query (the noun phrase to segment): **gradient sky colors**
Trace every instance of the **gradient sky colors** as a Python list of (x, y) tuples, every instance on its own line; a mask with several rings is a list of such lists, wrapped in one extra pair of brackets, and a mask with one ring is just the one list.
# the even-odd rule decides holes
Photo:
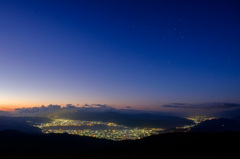
[(131, 106), (137, 109), (161, 110), (161, 105), (169, 103), (207, 103), (218, 102), (239, 103), (240, 85), (240, 10), (240, 2), (236, 0), (181, 0), (143, 1), (139, 0), (133, 1), (126, 0), (102, 1), (80, 1), (68, 0), (64, 1), (52, 0), (36, 0), (32, 1), (20, 0), (0, 0), (0, 107), (4, 109), (27, 106), (39, 106), (43, 104), (92, 104), (97, 103), (113, 105), (119, 107)]

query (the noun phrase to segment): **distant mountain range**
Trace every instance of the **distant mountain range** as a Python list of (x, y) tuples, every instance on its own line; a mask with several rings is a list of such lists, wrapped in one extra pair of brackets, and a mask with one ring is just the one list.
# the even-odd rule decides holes
[(125, 125), (131, 127), (158, 127), (166, 129), (167, 128), (174, 128), (178, 126), (189, 125), (193, 124), (193, 122), (184, 118), (174, 116), (158, 114), (142, 113), (132, 113), (112, 112), (105, 112), (85, 111), (86, 112), (80, 111), (76, 111), (78, 112), (74, 112), (67, 114), (61, 115), (58, 117), (62, 117), (70, 119), (78, 120), (99, 121), (113, 122), (121, 125)]

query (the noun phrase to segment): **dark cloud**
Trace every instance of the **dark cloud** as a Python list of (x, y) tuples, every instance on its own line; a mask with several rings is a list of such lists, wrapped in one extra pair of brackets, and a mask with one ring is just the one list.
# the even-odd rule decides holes
[(61, 107), (64, 109), (73, 109), (77, 108), (77, 107), (71, 104), (66, 104), (66, 107)]
[(93, 104), (91, 105), (96, 107), (103, 108), (107, 108), (112, 107), (106, 104)]
[(88, 105), (90, 104), (86, 104), (82, 107), (87, 108), (91, 108), (104, 109), (116, 109), (112, 107), (114, 107), (114, 105), (102, 104), (94, 104)]
[[(51, 104), (47, 106), (42, 105), (41, 107), (37, 107), (23, 108), (19, 108), (15, 109), (15, 111), (21, 114), (28, 114), (39, 113), (43, 113), (57, 111), (63, 108), (59, 105), (53, 105)], [(68, 106), (71, 106), (69, 105), (65, 107), (68, 108)]]
[(238, 103), (212, 103), (196, 104), (180, 103), (173, 103), (171, 104), (163, 105), (162, 107), (172, 108), (176, 108), (193, 109), (220, 109), (220, 108), (224, 109), (235, 108), (239, 108), (240, 106), (240, 104)]
[(132, 107), (130, 106), (125, 106), (126, 109), (132, 109)]

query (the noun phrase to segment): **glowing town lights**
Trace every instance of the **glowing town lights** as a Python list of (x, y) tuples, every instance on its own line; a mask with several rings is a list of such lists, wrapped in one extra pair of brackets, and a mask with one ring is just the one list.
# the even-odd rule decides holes
[[(104, 138), (106, 139), (119, 141), (120, 140), (134, 140), (142, 138), (148, 136), (152, 135), (157, 134), (161, 131), (165, 130), (161, 128), (130, 128), (123, 125), (119, 125), (115, 123), (104, 122), (100, 121), (84, 121), (78, 120), (58, 119), (53, 119), (51, 123), (43, 123), (39, 125), (34, 125), (37, 127), (41, 128), (43, 133), (65, 133), (77, 135), (82, 136), (87, 136), (99, 138)], [(93, 127), (97, 125), (101, 125), (105, 126), (104, 129), (97, 129)], [(76, 127), (81, 128), (83, 127), (84, 125), (84, 129), (76, 129)]]

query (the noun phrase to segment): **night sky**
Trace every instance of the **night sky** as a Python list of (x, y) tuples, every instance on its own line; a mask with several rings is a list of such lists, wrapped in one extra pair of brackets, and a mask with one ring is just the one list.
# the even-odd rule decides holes
[(161, 106), (172, 103), (240, 103), (240, 0), (144, 0), (105, 0), (101, 1), (97, 0), (33, 0), (0, 0), (0, 109), (5, 110), (17, 107), (41, 106), (43, 104), (107, 104), (119, 108), (130, 107), (134, 109), (156, 110), (171, 109)]

